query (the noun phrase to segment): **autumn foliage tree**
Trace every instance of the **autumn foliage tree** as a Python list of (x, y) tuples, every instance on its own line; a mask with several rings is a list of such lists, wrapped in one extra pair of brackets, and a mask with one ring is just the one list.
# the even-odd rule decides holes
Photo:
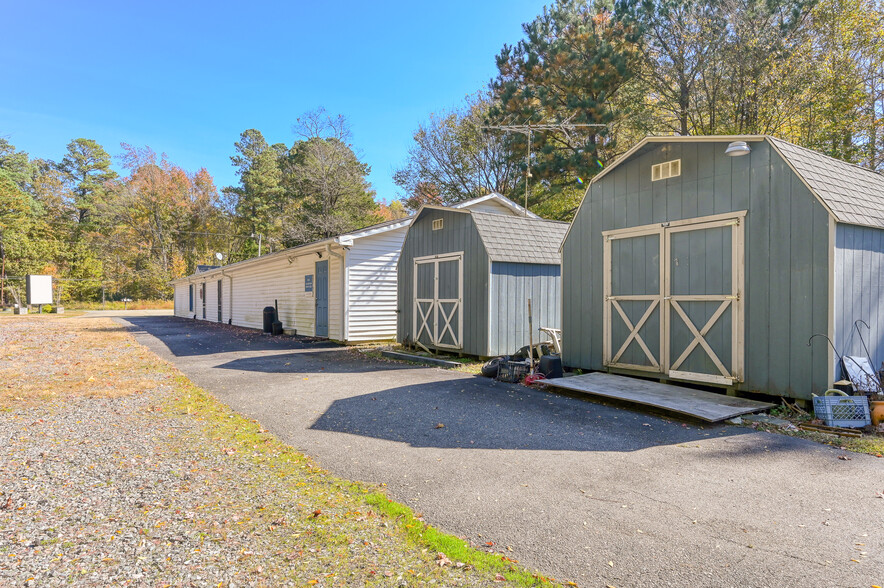
[(159, 298), (170, 295), (169, 280), (195, 270), (196, 264), (210, 262), (215, 249), (224, 247), (223, 236), (214, 235), (213, 228), (220, 219), (217, 190), (211, 177), (205, 169), (190, 173), (172, 163), (163, 155), (159, 156), (148, 147), (140, 148), (122, 143), (121, 165), (130, 174), (114, 184), (112, 194), (101, 211), (112, 227), (103, 240), (107, 275), (132, 297)]

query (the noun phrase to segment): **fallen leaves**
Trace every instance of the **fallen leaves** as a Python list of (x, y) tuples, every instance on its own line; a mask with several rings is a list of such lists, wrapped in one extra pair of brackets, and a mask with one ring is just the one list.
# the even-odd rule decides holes
[(445, 427), (446, 426), (442, 423), (439, 423), (434, 426), (435, 429), (441, 429)]

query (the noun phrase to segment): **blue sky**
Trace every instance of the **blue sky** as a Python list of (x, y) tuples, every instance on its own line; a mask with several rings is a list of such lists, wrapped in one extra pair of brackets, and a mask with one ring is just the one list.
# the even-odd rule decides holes
[(370, 179), (381, 200), (397, 197), (391, 174), (405, 159), (413, 131), (429, 114), (457, 106), (465, 96), (480, 89), (496, 74), (495, 57), (505, 43), (513, 44), (522, 38), (521, 24), (540, 14), (545, 3), (538, 0), (458, 0), (435, 3), (289, 2), (26, 2), (6, 0), (1, 3), (5, 36), (0, 46), (0, 135), (32, 156), (60, 160), (68, 141), (79, 136), (97, 140), (113, 155), (120, 154), (120, 142), (150, 147), (191, 172), (206, 166), (220, 187), (237, 182), (229, 158), (241, 131), (257, 127), (270, 142), (293, 143), (291, 127), (298, 115), (323, 105), (330, 114), (342, 114), (350, 121), (354, 146), (372, 169)]

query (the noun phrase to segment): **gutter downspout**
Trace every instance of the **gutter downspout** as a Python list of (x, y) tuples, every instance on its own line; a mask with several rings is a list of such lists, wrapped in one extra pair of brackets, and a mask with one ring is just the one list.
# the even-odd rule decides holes
[(346, 247), (343, 247), (343, 254), (338, 253), (331, 251), (331, 244), (327, 243), (325, 249), (328, 254), (339, 259), (341, 263), (341, 323), (342, 332), (341, 333), (341, 340), (346, 342), (348, 336), (349, 318), (347, 310), (347, 283), (346, 260)]
[(233, 298), (233, 276), (226, 274), (226, 271), (222, 269), (221, 272), (222, 277), (227, 277), (229, 280), (228, 308), (228, 320), (227, 324), (232, 325)]

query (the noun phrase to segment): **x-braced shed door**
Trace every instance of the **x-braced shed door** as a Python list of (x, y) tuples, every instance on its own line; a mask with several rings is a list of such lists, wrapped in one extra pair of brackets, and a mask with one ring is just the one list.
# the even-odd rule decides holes
[(604, 362), (609, 367), (635, 369), (659, 373), (675, 379), (729, 385), (743, 380), (743, 342), (744, 212), (623, 230), (605, 232), (605, 251)]
[(414, 258), (414, 284), (413, 331), (415, 340), (427, 346), (442, 348), (461, 349), (463, 345), (462, 338), (463, 319), (462, 314), (463, 284), (463, 251), (452, 254)]

